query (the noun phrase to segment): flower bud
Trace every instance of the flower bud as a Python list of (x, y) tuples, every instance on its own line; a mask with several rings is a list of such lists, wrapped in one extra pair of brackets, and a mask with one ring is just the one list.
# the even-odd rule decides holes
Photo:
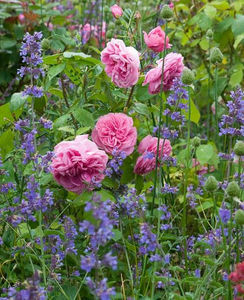
[(121, 26), (121, 21), (118, 19), (115, 20), (115, 25), (119, 26), (120, 24)]
[(238, 197), (240, 194), (240, 188), (237, 182), (233, 181), (229, 183), (226, 189), (226, 193), (231, 197)]
[(244, 225), (244, 210), (240, 209), (238, 211), (237, 209), (235, 216), (235, 220), (238, 225)]
[(169, 5), (164, 5), (162, 9), (162, 17), (165, 19), (171, 19), (173, 16), (173, 12), (171, 8), (170, 9)]
[(216, 64), (221, 63), (223, 58), (223, 54), (221, 52), (219, 48), (215, 47), (211, 49), (210, 58), (211, 63)]
[(206, 181), (204, 185), (205, 190), (209, 192), (213, 192), (217, 190), (218, 188), (218, 182), (214, 176), (209, 176)]
[(244, 142), (242, 141), (237, 141), (234, 147), (234, 153), (238, 156), (244, 156)]
[(195, 148), (199, 146), (201, 143), (201, 139), (200, 138), (196, 136), (196, 137), (193, 138), (192, 143)]
[(140, 18), (141, 20), (141, 15), (139, 11), (136, 11), (135, 16), (134, 14), (134, 18), (139, 20)]
[(208, 29), (207, 33), (206, 31), (206, 35), (207, 39), (212, 39), (213, 37), (213, 31), (211, 29)]
[(41, 43), (41, 46), (43, 50), (49, 50), (50, 48), (50, 41), (48, 39), (44, 38)]
[(194, 76), (193, 72), (189, 69), (190, 68), (184, 67), (182, 74), (181, 80), (182, 78), (182, 83), (188, 85), (192, 84), (194, 81)]

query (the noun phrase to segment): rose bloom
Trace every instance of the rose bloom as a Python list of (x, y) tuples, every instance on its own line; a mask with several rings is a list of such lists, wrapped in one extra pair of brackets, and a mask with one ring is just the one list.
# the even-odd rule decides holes
[[(150, 172), (156, 168), (156, 164), (157, 148), (158, 139), (159, 138), (148, 135), (141, 141), (138, 147), (138, 152), (142, 154), (142, 155), (138, 157), (136, 164), (134, 168), (134, 172), (141, 175), (146, 174)], [(172, 153), (172, 148), (169, 140), (165, 139), (160, 139), (159, 148), (159, 158), (163, 156), (168, 156)]]
[(107, 45), (107, 46), (101, 53), (101, 60), (105, 65), (105, 71), (107, 74), (118, 87), (125, 88), (131, 87), (137, 83), (139, 76), (139, 68), (140, 64), (138, 51), (132, 47), (126, 47), (123, 41), (118, 39), (112, 39)]
[[(183, 58), (181, 54), (179, 54), (171, 52), (167, 55), (166, 55), (164, 63), (163, 85), (163, 90), (165, 91), (169, 90), (172, 85), (174, 79), (181, 76), (184, 66), (183, 62)], [(143, 82), (143, 86), (149, 83), (149, 93), (152, 94), (156, 94), (160, 92), (161, 81), (162, 75), (162, 67), (163, 59), (161, 59), (157, 61), (158, 65), (147, 73), (145, 77), (145, 81)]]
[[(152, 50), (156, 52), (160, 52), (164, 50), (165, 46), (164, 44), (165, 40), (165, 33), (161, 28), (159, 25), (158, 27), (154, 28), (148, 35), (145, 31), (144, 34), (144, 40), (147, 46)], [(166, 49), (167, 49), (171, 48), (171, 44), (169, 44), (169, 39), (170, 38), (166, 37)]]
[(113, 150), (120, 151), (125, 151), (126, 155), (130, 155), (134, 151), (134, 147), (136, 143), (137, 137), (137, 131), (135, 127), (133, 127), (133, 119), (122, 113), (110, 113), (106, 115), (99, 118), (94, 129), (93, 128), (92, 137), (93, 141), (97, 144), (97, 146), (106, 151), (107, 153), (112, 154)]
[(123, 11), (121, 7), (116, 4), (112, 6), (111, 5), (110, 9), (114, 17), (117, 18), (121, 17), (123, 15)]
[(95, 184), (101, 182), (105, 176), (104, 173), (108, 159), (108, 157), (104, 151), (98, 149), (97, 145), (93, 142), (88, 139), (88, 135), (81, 135), (76, 137), (74, 141), (65, 141), (61, 142), (55, 146), (54, 151), (55, 156), (52, 161), (51, 166), (52, 173), (56, 181), (66, 189), (75, 193), (79, 194), (86, 190), (90, 190), (94, 188)]

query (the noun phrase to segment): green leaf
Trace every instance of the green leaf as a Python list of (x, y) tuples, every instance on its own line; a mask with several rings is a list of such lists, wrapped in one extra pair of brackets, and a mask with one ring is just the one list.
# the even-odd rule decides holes
[(116, 229), (113, 229), (113, 231), (114, 235), (112, 239), (117, 242), (119, 240), (122, 238), (122, 234), (120, 230)]
[(63, 64), (59, 64), (51, 67), (48, 72), (47, 74), (50, 81), (65, 69), (65, 63), (61, 63)]
[(6, 49), (11, 48), (16, 45), (17, 41), (12, 39), (6, 38), (0, 40), (1, 47), (2, 49)]
[(244, 33), (242, 34), (241, 34), (237, 36), (236, 37), (234, 44), (234, 48), (236, 49), (240, 43), (244, 38)]
[(65, 115), (64, 115), (58, 118), (54, 121), (53, 128), (56, 129), (57, 129), (66, 125), (71, 118), (72, 117), (68, 114), (67, 114)]
[(240, 83), (241, 83), (243, 76), (243, 74), (242, 69), (240, 69), (238, 70), (233, 73), (232, 74), (230, 78), (230, 84), (233, 88), (234, 87)]
[(203, 164), (208, 163), (209, 159), (210, 160), (214, 153), (214, 151), (213, 147), (209, 144), (205, 145), (201, 145), (197, 148), (196, 153), (197, 160), (203, 165)]
[(232, 26), (232, 31), (236, 38), (239, 34), (240, 35), (244, 33), (244, 15), (240, 15), (238, 14), (234, 20)]
[(212, 1), (211, 4), (212, 5), (218, 9), (221, 10), (225, 10), (229, 8), (230, 6), (228, 2), (227, 1), (219, 0), (217, 1)]
[(5, 104), (0, 106), (0, 127), (10, 122), (13, 122), (14, 120), (10, 110), (10, 104), (8, 103)]
[(133, 109), (138, 113), (147, 117), (149, 117), (149, 113), (148, 106), (142, 103), (138, 102), (139, 103), (135, 103), (133, 106)]
[(43, 58), (43, 63), (48, 65), (51, 64), (58, 64), (62, 58), (62, 56), (61, 56), (62, 54), (53, 54), (55, 55), (50, 55)]
[(197, 206), (196, 209), (199, 213), (213, 207), (213, 202), (207, 201), (206, 201), (202, 203), (202, 205)]
[(93, 115), (88, 111), (82, 108), (77, 108), (77, 107), (72, 109), (72, 112), (76, 120), (83, 126), (88, 126), (92, 127), (94, 126), (94, 122)]
[(15, 93), (11, 96), (10, 105), (10, 111), (13, 112), (17, 110), (23, 106), (27, 100), (28, 98), (28, 96), (22, 96), (22, 93)]
[(146, 86), (141, 86), (137, 87), (137, 89), (135, 95), (136, 99), (140, 101), (145, 101), (154, 97), (156, 96), (154, 95), (152, 95), (148, 93), (148, 87)]
[[(190, 100), (191, 108), (191, 115), (190, 119), (192, 123), (198, 124), (198, 123), (200, 119), (200, 113), (198, 109), (192, 100)], [(188, 119), (189, 116), (188, 111), (184, 110), (182, 110), (183, 115)], [(189, 103), (188, 102), (188, 100), (184, 99), (181, 101), (185, 104)]]
[(215, 7), (210, 5), (207, 5), (204, 10), (205, 14), (210, 18), (212, 19), (213, 18), (217, 15), (216, 14), (217, 11)]
[(63, 93), (61, 89), (53, 88), (51, 88), (47, 91), (50, 93), (57, 96), (57, 97), (62, 98), (63, 98)]
[(82, 52), (77, 53), (75, 52), (64, 52), (63, 55), (64, 58), (69, 59), (80, 60), (86, 62), (88, 64), (93, 65), (100, 64), (102, 65), (101, 61), (93, 57)]
[(8, 130), (2, 133), (1, 132), (0, 139), (0, 150), (1, 156), (4, 158), (12, 149), (13, 151), (14, 145), (14, 132), (10, 129), (8, 129)]
[(201, 48), (205, 51), (209, 48), (209, 41), (204, 37), (200, 42), (199, 44)]

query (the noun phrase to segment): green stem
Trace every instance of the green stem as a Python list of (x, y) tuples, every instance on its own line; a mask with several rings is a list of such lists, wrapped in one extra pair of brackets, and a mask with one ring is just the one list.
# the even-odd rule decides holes
[(39, 214), (39, 225), (41, 233), (40, 238), (41, 255), (41, 259), (43, 275), (44, 285), (47, 286), (46, 273), (45, 263), (44, 256), (44, 247), (43, 238), (42, 234), (43, 236), (42, 227), (42, 213), (40, 209)]
[[(208, 95), (207, 112), (207, 137), (209, 141), (210, 133), (210, 120), (211, 122), (210, 113), (210, 102), (209, 104), (210, 96), (210, 82), (211, 78), (209, 73), (208, 74)], [(209, 46), (208, 53), (208, 57), (210, 57), (210, 50), (211, 46), (210, 39), (209, 40)], [(211, 67), (211, 62), (209, 58), (209, 71), (210, 73)]]
[(218, 147), (219, 134), (218, 125), (218, 107), (217, 90), (217, 86), (218, 70), (217, 66), (216, 64), (215, 71), (215, 83), (214, 94), (215, 110), (215, 141)]
[[(157, 139), (158, 137), (157, 144), (156, 162), (155, 171), (154, 184), (153, 195), (151, 211), (151, 216), (153, 216), (153, 212), (157, 190), (158, 167), (159, 161), (159, 151), (160, 141), (161, 125), (162, 121), (163, 103), (163, 88), (164, 70), (164, 65), (166, 53), (166, 47), (164, 47), (163, 55), (162, 70), (162, 74), (160, 88), (160, 94), (159, 92), (160, 98), (160, 106), (159, 119), (158, 134)], [(167, 20), (165, 20), (165, 34), (164, 45), (166, 45), (167, 29)], [(159, 172), (161, 169), (160, 167)]]

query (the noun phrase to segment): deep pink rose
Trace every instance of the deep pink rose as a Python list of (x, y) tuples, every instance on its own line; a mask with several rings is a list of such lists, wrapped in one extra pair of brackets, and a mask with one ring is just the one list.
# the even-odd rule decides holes
[[(160, 52), (164, 50), (165, 46), (164, 44), (165, 40), (165, 33), (161, 28), (159, 25), (158, 27), (154, 28), (148, 35), (145, 31), (144, 34), (144, 40), (147, 46), (152, 50), (156, 52)], [(166, 47), (167, 49), (171, 48), (171, 44), (169, 44), (169, 39), (170, 38), (166, 37)]]
[(112, 39), (107, 45), (107, 46), (101, 53), (101, 59), (105, 66), (105, 70), (107, 74), (118, 87), (125, 88), (131, 87), (137, 83), (139, 76), (139, 68), (140, 64), (138, 51), (132, 47), (126, 47), (123, 41), (118, 39)]
[[(146, 174), (150, 172), (155, 169), (156, 165), (157, 147), (158, 139), (159, 138), (148, 135), (141, 141), (138, 147), (138, 152), (142, 154), (142, 155), (138, 157), (136, 164), (134, 168), (134, 172), (141, 175)], [(172, 148), (169, 140), (165, 139), (160, 139), (159, 148), (159, 157), (165, 156), (169, 156), (172, 152)]]
[(98, 149), (97, 145), (93, 142), (88, 139), (88, 135), (81, 135), (76, 137), (74, 141), (65, 141), (61, 142), (55, 146), (54, 151), (55, 155), (52, 161), (51, 167), (53, 175), (56, 181), (66, 189), (75, 193), (80, 194), (85, 189), (89, 190), (93, 189), (95, 184), (103, 180), (104, 176), (104, 172), (108, 159), (108, 157), (104, 151)]
[(137, 137), (137, 131), (135, 127), (133, 127), (133, 119), (122, 113), (110, 113), (106, 115), (99, 118), (95, 127), (92, 133), (92, 137), (93, 141), (97, 144), (97, 146), (106, 151), (107, 153), (112, 154), (113, 150), (124, 151), (126, 155), (130, 155), (133, 151), (136, 143)]
[(121, 7), (116, 4), (112, 6), (111, 5), (110, 9), (114, 17), (117, 18), (121, 17), (123, 15), (123, 11)]
[[(183, 58), (181, 54), (178, 54), (172, 52), (165, 56), (164, 67), (163, 86), (163, 90), (165, 91), (169, 90), (172, 85), (174, 79), (181, 76), (184, 66), (183, 62)], [(145, 81), (143, 82), (143, 86), (149, 83), (149, 93), (152, 94), (156, 94), (160, 92), (161, 79), (162, 75), (162, 59), (161, 59), (157, 61), (158, 65), (147, 73), (145, 77)]]

